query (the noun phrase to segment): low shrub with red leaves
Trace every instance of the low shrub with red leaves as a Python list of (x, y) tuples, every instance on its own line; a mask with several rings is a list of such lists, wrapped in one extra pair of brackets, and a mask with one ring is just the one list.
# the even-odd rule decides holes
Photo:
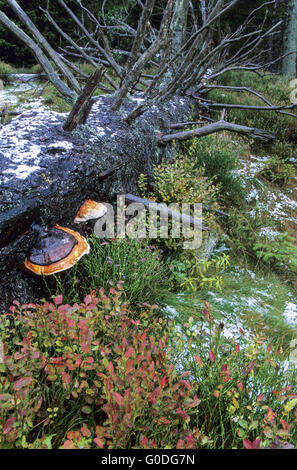
[[(180, 445), (183, 436), (188, 445), (194, 445), (195, 439), (190, 428), (190, 416), (198, 406), (198, 398), (192, 385), (186, 378), (177, 374), (168, 354), (168, 336), (159, 332), (166, 327), (157, 316), (155, 327), (153, 318), (156, 307), (145, 306), (137, 321), (130, 317), (128, 307), (121, 299), (121, 285), (117, 290), (112, 289), (107, 293), (102, 289), (87, 296), (83, 304), (65, 305), (61, 296), (57, 296), (52, 303), (32, 304), (20, 306), (16, 301), (8, 316), (1, 319), (1, 333), (4, 340), (5, 356), (0, 378), (0, 431), (1, 447), (28, 448), (118, 448), (141, 447), (148, 448)], [(141, 318), (151, 318), (151, 328), (142, 327)]]

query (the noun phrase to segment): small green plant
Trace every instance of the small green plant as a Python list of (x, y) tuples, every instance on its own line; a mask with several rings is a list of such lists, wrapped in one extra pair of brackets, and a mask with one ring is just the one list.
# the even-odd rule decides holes
[(213, 180), (205, 175), (205, 169), (201, 166), (199, 167), (196, 162), (187, 155), (180, 154), (172, 163), (164, 162), (154, 168), (154, 177), (155, 187), (153, 195), (156, 199), (166, 203), (172, 203), (174, 202), (178, 204), (187, 203), (191, 204), (198, 203), (209, 205), (217, 209), (218, 205), (216, 201), (218, 193), (218, 188), (214, 185)]
[(223, 286), (223, 278), (222, 274), (230, 264), (230, 257), (224, 253), (217, 257), (212, 258), (208, 260), (204, 259), (199, 259), (195, 253), (192, 253), (190, 259), (188, 259), (188, 273), (186, 279), (181, 283), (181, 287), (195, 291), (205, 288), (221, 290)]
[(188, 268), (186, 262), (180, 259), (173, 259), (169, 258), (168, 261), (170, 272), (169, 280), (171, 285), (171, 289), (175, 290), (180, 288), (182, 284), (186, 281), (188, 272)]
[(294, 165), (290, 163), (287, 163), (278, 157), (274, 156), (268, 160), (265, 164), (264, 168), (257, 174), (261, 176), (265, 179), (277, 185), (284, 186), (291, 183), (296, 177), (296, 170)]
[(220, 135), (212, 135), (200, 138), (184, 144), (184, 151), (187, 155), (194, 168), (203, 168), (203, 174), (211, 180), (220, 190), (217, 194), (219, 201), (224, 204), (241, 205), (245, 198), (245, 192), (240, 177), (234, 173), (238, 166), (239, 159), (246, 149), (244, 145), (237, 142), (233, 142), (228, 136)]
[(0, 62), (0, 75), (3, 75), (16, 73), (16, 69), (13, 66), (1, 61)]
[(205, 307), (182, 325), (182, 331), (176, 331), (172, 337), (172, 343), (182, 367), (186, 370), (190, 370), (194, 381), (198, 384), (199, 405), (194, 427), (207, 438), (206, 447), (215, 449), (224, 448), (294, 448), (297, 443), (297, 432), (296, 363), (287, 361), (288, 353), (283, 352), (281, 348), (273, 347), (263, 336), (256, 334), (249, 338), (246, 337), (245, 332), (240, 329), (237, 338), (228, 339), (224, 334), (225, 323), (215, 321), (211, 314), (210, 305), (205, 301)]
[(171, 289), (174, 290), (186, 289), (195, 292), (204, 288), (221, 290), (223, 286), (223, 273), (230, 265), (230, 257), (224, 253), (222, 255), (209, 259), (205, 259), (201, 257), (199, 252), (194, 250), (185, 250), (185, 252), (179, 254), (179, 256), (174, 258), (169, 258), (168, 261), (170, 272), (169, 280), (171, 284)]
[(296, 239), (287, 233), (281, 233), (276, 235), (276, 236), (273, 240), (259, 241), (254, 245), (254, 249), (258, 258), (269, 264), (274, 265), (281, 270), (289, 271), (296, 280), (297, 268), (297, 252)]
[(54, 110), (58, 112), (67, 112), (71, 110), (71, 105), (65, 101), (61, 95), (59, 93), (54, 87), (53, 85), (49, 84), (44, 89), (42, 95), (44, 104), (48, 105), (49, 106)]
[(108, 288), (116, 285), (119, 281), (123, 284), (127, 298), (131, 304), (135, 305), (145, 302), (161, 302), (163, 294), (169, 286), (167, 266), (163, 263), (161, 251), (154, 245), (147, 245), (145, 241), (139, 241), (134, 239), (112, 240), (104, 241), (93, 236), (88, 239), (91, 247), (89, 255), (84, 257), (74, 269), (61, 276), (56, 276), (56, 282), (54, 287), (50, 287), (48, 280), (47, 284), (51, 294), (56, 296), (59, 291), (68, 302), (81, 301), (91, 289)]
[[(199, 166), (185, 154), (176, 152), (176, 157), (174, 161), (168, 162), (164, 161), (159, 165), (154, 167), (154, 183), (152, 191), (149, 187), (147, 175), (140, 174), (138, 181), (139, 188), (143, 196), (159, 203), (172, 204), (177, 204), (176, 211), (183, 211), (183, 204), (189, 204), (190, 214), (194, 216), (194, 204), (201, 204), (206, 206), (209, 210), (203, 212), (203, 223), (214, 228), (217, 226), (214, 215), (219, 206), (217, 202), (219, 191), (219, 187), (213, 183), (213, 180), (204, 175), (204, 168)], [(171, 237), (172, 229), (172, 222), (169, 220), (168, 238), (158, 238), (157, 243), (170, 252), (181, 251), (184, 239), (183, 234), (179, 238)]]

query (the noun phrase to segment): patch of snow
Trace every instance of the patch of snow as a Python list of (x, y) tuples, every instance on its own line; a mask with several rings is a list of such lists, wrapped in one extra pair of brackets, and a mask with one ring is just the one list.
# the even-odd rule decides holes
[(135, 96), (131, 96), (130, 99), (137, 102), (138, 104), (142, 104), (145, 100), (143, 97), (137, 96), (133, 95)]
[(30, 166), (21, 164), (14, 168), (10, 168), (4, 171), (3, 173), (11, 175), (14, 177), (22, 180), (27, 178), (31, 173), (40, 169), (40, 168), (41, 167), (32, 165)]
[(295, 304), (291, 302), (287, 302), (283, 315), (284, 317), (287, 322), (288, 323), (293, 326), (297, 326), (297, 304)]
[(64, 141), (59, 141), (47, 145), (47, 147), (52, 148), (56, 148), (60, 149), (61, 148), (65, 148), (65, 150), (69, 150), (73, 148), (73, 144), (72, 142)]
[(269, 227), (264, 227), (260, 230), (259, 234), (261, 237), (265, 237), (270, 240), (275, 240), (275, 239), (279, 234), (280, 236), (280, 232), (274, 230)]

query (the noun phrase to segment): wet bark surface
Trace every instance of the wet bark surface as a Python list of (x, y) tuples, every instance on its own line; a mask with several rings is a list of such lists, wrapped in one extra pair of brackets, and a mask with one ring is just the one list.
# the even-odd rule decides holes
[[(68, 115), (42, 109), (25, 111), (0, 129), (0, 312), (4, 312), (15, 298), (22, 303), (37, 300), (42, 294), (42, 281), (31, 277), (21, 269), (33, 241), (30, 228), (33, 222), (47, 227), (58, 223), (63, 226), (78, 229), (73, 220), (78, 209), (87, 197), (103, 202), (114, 202), (118, 193), (131, 193), (138, 194), (137, 183), (140, 173), (152, 174), (153, 165), (159, 162), (164, 156), (169, 158), (172, 153), (172, 146), (159, 146), (158, 133), (168, 133), (170, 123), (186, 120), (193, 111), (191, 99), (178, 97), (160, 108), (154, 106), (130, 126), (123, 119), (141, 100), (133, 97), (127, 101), (120, 112), (111, 110), (111, 96), (103, 96), (94, 104), (86, 125), (80, 126), (72, 133), (64, 131), (62, 127)], [(79, 230), (84, 233), (83, 225)]]

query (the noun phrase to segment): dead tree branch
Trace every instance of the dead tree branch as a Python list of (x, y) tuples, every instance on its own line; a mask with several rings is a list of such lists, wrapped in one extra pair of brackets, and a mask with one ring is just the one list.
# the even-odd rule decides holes
[(62, 74), (66, 79), (69, 85), (78, 95), (81, 91), (80, 85), (66, 65), (63, 62), (58, 55), (39, 31), (34, 24), (27, 15), (21, 8), (15, 0), (7, 0), (7, 2), (25, 25), (30, 31), (33, 35), (38, 44), (40, 44), (46, 52)]
[(124, 194), (126, 203), (139, 203), (143, 205), (148, 208), (152, 208), (154, 211), (158, 211), (162, 215), (168, 216), (177, 221), (180, 222), (197, 227), (201, 227), (202, 231), (210, 231), (210, 229), (203, 224), (201, 220), (185, 214), (175, 211), (171, 210), (164, 204), (158, 203), (148, 199), (141, 198), (131, 194)]
[(160, 144), (166, 144), (173, 141), (177, 140), (182, 141), (194, 138), (197, 138), (209, 135), (218, 132), (227, 131), (241, 134), (251, 138), (259, 140), (265, 142), (271, 142), (275, 139), (275, 135), (269, 132), (265, 131), (261, 129), (253, 128), (232, 123), (226, 122), (224, 119), (219, 121), (208, 125), (201, 128), (197, 128), (193, 130), (171, 134), (163, 135), (159, 137)]
[(89, 113), (94, 102), (97, 98), (91, 98), (93, 93), (97, 87), (102, 75), (103, 67), (99, 65), (99, 68), (89, 77), (83, 90), (81, 94), (78, 98), (63, 127), (64, 131), (71, 131), (79, 124), (84, 124), (86, 121)]
[(15, 35), (29, 47), (38, 61), (42, 67), (48, 78), (55, 87), (67, 100), (71, 102), (75, 101), (77, 97), (77, 93), (71, 89), (62, 81), (46, 56), (38, 45), (23, 31), (13, 22), (0, 10), (0, 22), (5, 26)]

